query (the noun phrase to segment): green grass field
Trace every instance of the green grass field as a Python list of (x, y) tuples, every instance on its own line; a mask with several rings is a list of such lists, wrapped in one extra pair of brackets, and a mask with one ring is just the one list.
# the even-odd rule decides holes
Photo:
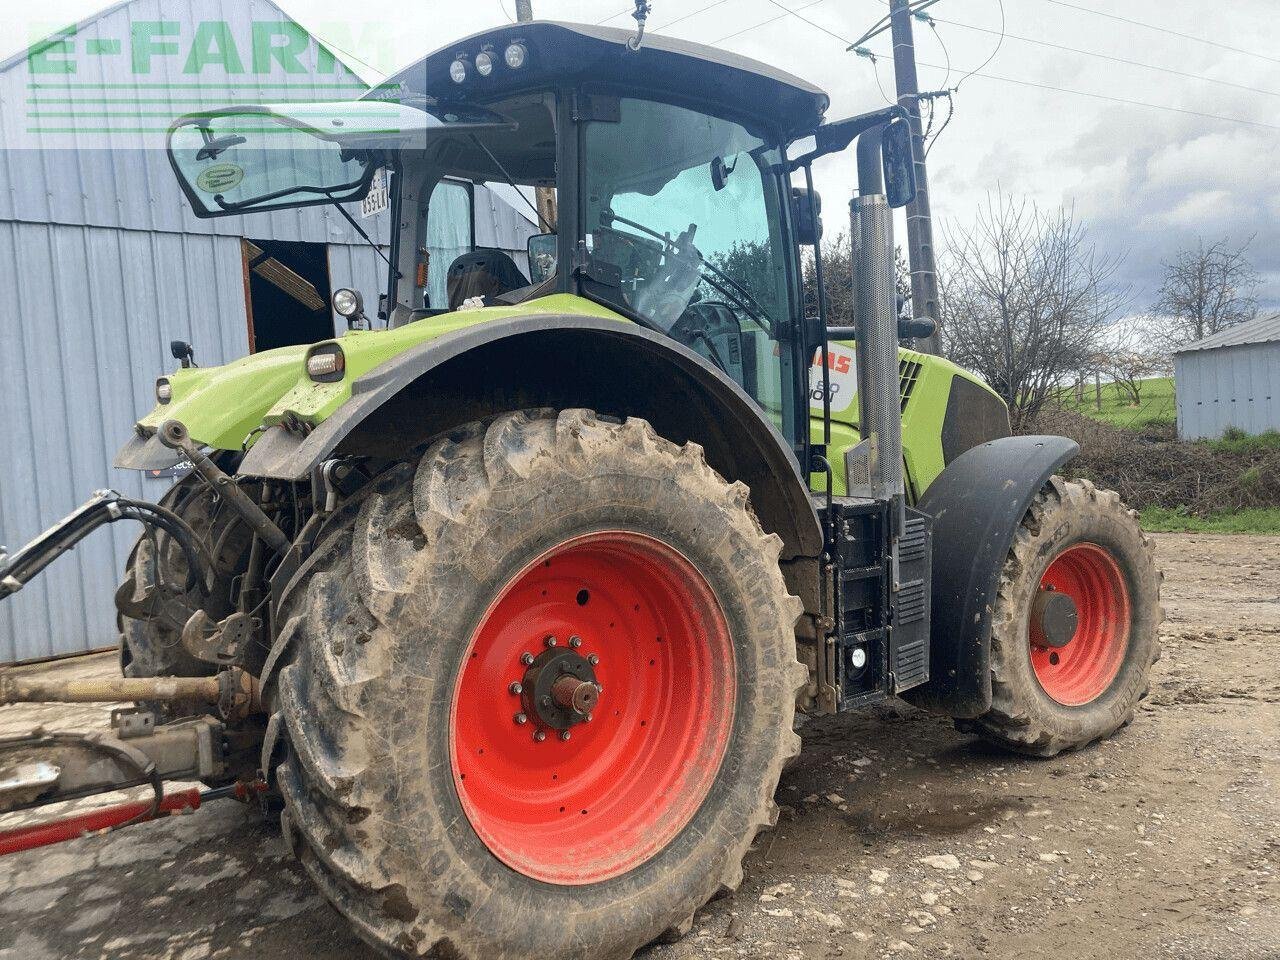
[(1235, 513), (1201, 517), (1191, 515), (1183, 508), (1169, 508), (1151, 507), (1141, 511), (1141, 524), (1144, 529), (1154, 532), (1239, 533), (1280, 535), (1280, 508), (1256, 509), (1243, 510)]
[(1153, 423), (1172, 423), (1176, 421), (1176, 412), (1173, 378), (1155, 378), (1144, 381), (1141, 390), (1141, 405), (1132, 406), (1129, 399), (1116, 384), (1102, 384), (1101, 411), (1097, 407), (1093, 384), (1086, 384), (1082, 403), (1076, 400), (1074, 388), (1063, 392), (1062, 401), (1064, 407), (1090, 417), (1101, 420), (1123, 428), (1138, 429)]

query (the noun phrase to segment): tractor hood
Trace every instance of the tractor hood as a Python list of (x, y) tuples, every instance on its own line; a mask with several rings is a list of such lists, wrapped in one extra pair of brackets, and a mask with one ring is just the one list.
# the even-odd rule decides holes
[[(180, 463), (182, 456), (161, 444), (155, 432), (167, 418), (181, 421), (197, 443), (212, 450), (245, 450), (255, 442), (262, 429), (278, 425), (304, 433), (325, 420), (351, 397), (353, 382), (408, 349), (484, 322), (534, 314), (572, 314), (623, 319), (589, 300), (566, 294), (558, 294), (515, 305), (458, 311), (425, 319), (392, 330), (352, 331), (340, 338), (308, 346), (291, 346), (254, 354), (219, 367), (182, 368), (160, 379), (169, 385), (170, 399), (157, 405), (135, 425), (135, 435), (117, 454), (115, 466), (130, 469), (162, 469)], [(307, 373), (307, 359), (313, 352), (332, 352), (335, 345), (342, 352), (343, 370), (332, 379), (317, 381)]]

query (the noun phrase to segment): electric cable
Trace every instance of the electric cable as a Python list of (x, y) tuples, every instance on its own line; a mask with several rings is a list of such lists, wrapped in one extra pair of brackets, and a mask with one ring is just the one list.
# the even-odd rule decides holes
[(1279, 58), (1233, 46), (1199, 36), (1174, 30), (1138, 20), (1083, 6), (1063, 0), (1044, 0), (1044, 2), (1147, 29), (1168, 35), (1197, 42), (1235, 53), (1253, 57), (1275, 63), (1280, 63)]

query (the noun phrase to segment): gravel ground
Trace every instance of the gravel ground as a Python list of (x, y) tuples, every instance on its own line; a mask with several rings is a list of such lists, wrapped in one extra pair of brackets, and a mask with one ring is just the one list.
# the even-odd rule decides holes
[[(1280, 948), (1280, 538), (1160, 535), (1157, 550), (1166, 571), (1164, 657), (1156, 668), (1152, 694), (1133, 725), (1105, 744), (1050, 761), (1028, 761), (992, 752), (939, 720), (897, 703), (868, 714), (815, 720), (803, 728), (805, 750), (781, 784), (782, 819), (748, 858), (743, 889), (701, 911), (688, 938), (644, 951), (645, 960), (748, 957), (793, 959), (902, 957), (1226, 960), (1278, 960)], [(374, 960), (312, 889), (273, 828), (235, 803), (221, 802), (192, 815), (0, 859), (0, 959), (103, 958), (141, 960), (257, 957)], [(46, 726), (84, 727), (105, 717), (100, 709), (0, 708), (0, 735)], [(111, 671), (109, 658), (86, 658), (47, 669), (88, 674)]]

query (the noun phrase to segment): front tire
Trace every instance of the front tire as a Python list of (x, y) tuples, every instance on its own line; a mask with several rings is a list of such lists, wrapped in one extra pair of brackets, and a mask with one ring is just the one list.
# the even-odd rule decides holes
[[(795, 696), (806, 676), (795, 655), (794, 625), (801, 603), (787, 593), (777, 562), (781, 541), (761, 533), (742, 484), (729, 484), (707, 466), (699, 447), (663, 441), (641, 420), (607, 423), (586, 410), (517, 412), (466, 427), (431, 445), (419, 462), (390, 470), (316, 551), (283, 599), (281, 631), (265, 682), (284, 748), (276, 776), (284, 802), (283, 825), (307, 871), (365, 939), (391, 956), (441, 955), (476, 960), (607, 960), (625, 957), (666, 931), (686, 929), (697, 907), (741, 881), (741, 861), (757, 832), (777, 819), (773, 797), (783, 765), (800, 747), (792, 728)], [(550, 664), (600, 688), (591, 717), (566, 727), (533, 671)]]
[[(1159, 657), (1158, 628), (1163, 616), (1159, 600), (1161, 578), (1150, 541), (1140, 528), (1136, 512), (1126, 508), (1115, 491), (1097, 489), (1090, 481), (1069, 482), (1054, 476), (1037, 495), (1019, 527), (1004, 566), (994, 610), (991, 646), (992, 706), (984, 716), (958, 725), (1003, 748), (1043, 758), (1105, 738), (1131, 721), (1135, 707), (1148, 691), (1150, 667)], [(1061, 604), (1063, 595), (1070, 599), (1065, 622), (1046, 602)]]

